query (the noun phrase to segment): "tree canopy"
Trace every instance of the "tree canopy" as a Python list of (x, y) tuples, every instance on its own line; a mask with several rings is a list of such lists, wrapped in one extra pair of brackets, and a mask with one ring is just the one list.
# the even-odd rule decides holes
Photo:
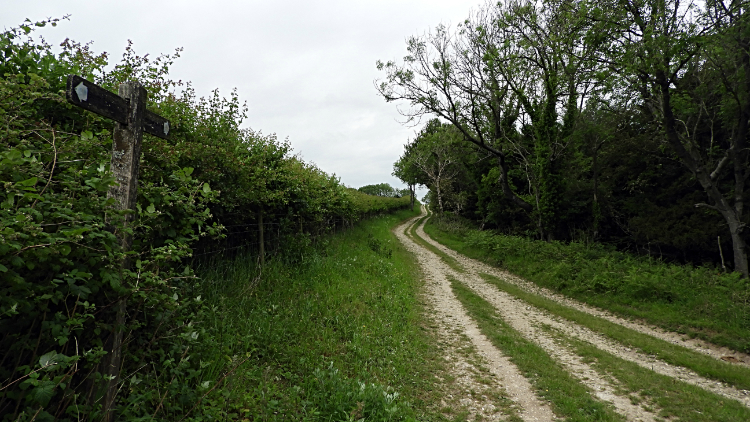
[(391, 186), (387, 183), (379, 183), (381, 184), (368, 185), (358, 188), (358, 191), (369, 195), (385, 197), (389, 197), (398, 198), (403, 196), (402, 191)]
[[(428, 185), (441, 212), (449, 209), (491, 227), (546, 239), (604, 241), (625, 248), (684, 261), (720, 263), (724, 250), (731, 251), (735, 270), (748, 277), (746, 246), (748, 216), (744, 209), (750, 171), (747, 144), (750, 113), (750, 11), (746, 2), (735, 0), (685, 4), (677, 0), (602, 1), (508, 0), (483, 6), (453, 29), (442, 24), (426, 34), (409, 37), (403, 61), (377, 62), (384, 76), (375, 83), (383, 99), (407, 104), (400, 110), (409, 123), (425, 117), (429, 120), (416, 140), (409, 143), (393, 169), (398, 178)], [(429, 156), (434, 166), (455, 145), (463, 145), (464, 151), (444, 159), (444, 178), (437, 184), (434, 169), (418, 165), (420, 157)], [(450, 125), (457, 136), (429, 137), (425, 135), (439, 125)], [(440, 199), (460, 197), (463, 205), (446, 207)], [(432, 155), (419, 152), (431, 148)]]

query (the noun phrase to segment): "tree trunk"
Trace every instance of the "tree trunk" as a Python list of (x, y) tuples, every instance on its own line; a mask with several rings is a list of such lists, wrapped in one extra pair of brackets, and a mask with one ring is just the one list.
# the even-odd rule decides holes
[(747, 279), (749, 275), (748, 261), (746, 251), (746, 244), (742, 234), (743, 224), (735, 219), (734, 224), (730, 222), (730, 232), (733, 244), (734, 262), (734, 270), (741, 273)]
[(497, 156), (498, 164), (500, 172), (499, 176), (498, 181), (502, 189), (504, 196), (516, 205), (523, 209), (524, 211), (529, 212), (533, 212), (533, 206), (516, 195), (512, 190), (508, 182), (507, 178), (508, 168), (503, 156)]
[(436, 184), (436, 192), (438, 199), (438, 203), (440, 211), (442, 215), (444, 210), (443, 205), (442, 196), (439, 178)]
[[(742, 236), (744, 227), (742, 220), (742, 213), (743, 209), (742, 196), (744, 192), (744, 174), (740, 176), (741, 180), (737, 180), (737, 175), (735, 175), (737, 185), (735, 189), (740, 188), (740, 192), (735, 192), (735, 206), (732, 206), (719, 190), (711, 174), (706, 168), (704, 162), (687, 150), (680, 140), (676, 129), (677, 123), (671, 107), (671, 94), (668, 81), (664, 75), (657, 73), (657, 80), (660, 86), (662, 96), (661, 100), (664, 117), (664, 124), (667, 140), (685, 166), (693, 173), (712, 203), (709, 207), (717, 211), (723, 216), (729, 227), (733, 244), (734, 266), (735, 271), (740, 272), (744, 278), (750, 277), (748, 270), (748, 261), (746, 251), (746, 244)], [(733, 154), (733, 160), (737, 168), (738, 154)], [(733, 139), (733, 145), (737, 147), (737, 140)]]
[[(557, 126), (557, 113), (555, 109), (557, 98), (554, 88), (549, 86), (545, 89), (547, 98), (538, 121), (533, 123), (537, 127), (535, 132), (536, 140), (534, 147), (535, 169), (535, 174), (539, 192), (538, 210), (543, 233), (543, 240), (551, 241), (557, 228), (559, 216), (560, 198), (562, 190), (556, 163), (553, 158), (553, 145), (558, 141)], [(548, 82), (547, 85), (554, 85), (554, 82)]]
[(598, 236), (598, 232), (601, 216), (600, 206), (598, 202), (598, 151), (603, 144), (596, 141), (593, 153), (593, 161), (592, 165), (593, 169), (593, 200), (592, 204), (593, 224), (593, 240), (595, 241)]

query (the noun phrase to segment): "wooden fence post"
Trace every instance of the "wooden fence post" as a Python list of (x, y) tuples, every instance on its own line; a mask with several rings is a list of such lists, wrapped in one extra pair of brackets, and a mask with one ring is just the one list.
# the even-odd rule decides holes
[(262, 207), (258, 210), (259, 232), (259, 254), (260, 262), (261, 266), (264, 266), (265, 260), (265, 251), (264, 232), (263, 215), (263, 211)]
[[(118, 94), (123, 98), (129, 100), (129, 107), (127, 115), (127, 124), (116, 123), (113, 135), (113, 149), (111, 161), (111, 170), (116, 180), (117, 184), (111, 187), (108, 193), (108, 197), (116, 199), (115, 208), (119, 210), (135, 210), (137, 198), (137, 184), (143, 129), (143, 123), (146, 106), (146, 91), (140, 83), (131, 81), (120, 85)], [(115, 306), (116, 314), (105, 363), (104, 374), (110, 379), (106, 381), (106, 390), (104, 404), (104, 418), (108, 421), (112, 420), (111, 410), (116, 397), (122, 361), (122, 344), (127, 306), (126, 297), (120, 297)], [(132, 244), (132, 238), (123, 230), (134, 217), (134, 214), (127, 214), (122, 225), (115, 232), (119, 239), (123, 252), (128, 252)], [(120, 265), (123, 271), (128, 269), (130, 264), (129, 259), (125, 258)]]

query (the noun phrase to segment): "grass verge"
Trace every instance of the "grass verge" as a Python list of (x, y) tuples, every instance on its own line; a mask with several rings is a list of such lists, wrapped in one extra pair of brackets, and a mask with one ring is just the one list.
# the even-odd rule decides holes
[(221, 394), (212, 405), (225, 407), (229, 418), (241, 420), (298, 420), (317, 421), (340, 420), (442, 420), (442, 415), (430, 409), (437, 400), (432, 384), (433, 374), (441, 370), (441, 361), (434, 350), (432, 337), (424, 329), (422, 309), (418, 299), (419, 273), (413, 258), (390, 232), (392, 226), (417, 214), (409, 210), (359, 223), (357, 227), (312, 245), (302, 243), (288, 247), (286, 255), (270, 259), (262, 271), (251, 257), (241, 256), (233, 260), (216, 261), (202, 267), (202, 299), (212, 307), (212, 316), (199, 323), (204, 344), (213, 346), (213, 360), (202, 363), (220, 383)]
[(574, 378), (545, 352), (542, 348), (527, 340), (501, 319), (492, 305), (484, 300), (463, 284), (449, 277), (453, 291), (466, 309), (468, 313), (477, 323), (482, 333), (497, 347), (504, 352), (519, 369), (531, 382), (540, 397), (549, 400), (555, 413), (569, 421), (624, 421), (623, 417), (616, 413), (612, 407), (593, 398), (589, 389)]
[(424, 230), (435, 240), (468, 256), (505, 269), (535, 283), (587, 303), (627, 317), (639, 319), (660, 327), (744, 352), (750, 352), (750, 282), (739, 278), (736, 274), (723, 274), (711, 268), (676, 265), (609, 250), (600, 245), (536, 241), (520, 237), (500, 235), (473, 229), (462, 221), (429, 219)]

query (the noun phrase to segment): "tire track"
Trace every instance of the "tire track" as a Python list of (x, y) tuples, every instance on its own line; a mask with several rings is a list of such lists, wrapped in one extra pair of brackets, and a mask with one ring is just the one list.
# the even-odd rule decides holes
[(676, 345), (682, 346), (688, 349), (731, 364), (750, 367), (750, 355), (708, 343), (699, 339), (686, 338), (678, 333), (668, 331), (649, 325), (628, 320), (601, 309), (582, 303), (522, 279), (512, 274), (465, 256), (437, 242), (427, 235), (422, 229), (420, 236), (429, 243), (456, 260), (466, 269), (475, 275), (482, 273), (489, 274), (515, 285), (529, 292), (549, 299), (566, 306), (630, 329)]
[[(618, 385), (603, 376), (580, 357), (567, 348), (562, 346), (550, 335), (540, 329), (537, 319), (533, 318), (532, 308), (522, 301), (484, 282), (475, 274), (457, 272), (449, 267), (433, 252), (414, 244), (421, 249), (419, 253), (420, 263), (429, 270), (431, 276), (445, 279), (443, 290), (448, 290), (453, 297), (446, 275), (453, 277), (472, 289), (486, 301), (492, 304), (504, 320), (524, 337), (540, 346), (555, 360), (564, 366), (568, 372), (589, 388), (598, 399), (612, 404), (618, 412), (630, 421), (656, 421), (656, 415), (651, 411), (631, 402), (630, 398), (618, 393)], [(424, 222), (416, 228), (417, 235), (424, 239), (429, 239), (423, 229)], [(460, 259), (460, 255), (452, 254), (455, 258)], [(453, 300), (458, 301), (454, 296)]]
[[(560, 350), (552, 337), (537, 328), (543, 325), (548, 325), (571, 337), (583, 340), (602, 350), (622, 359), (635, 363), (642, 367), (737, 401), (750, 408), (750, 396), (744, 391), (714, 380), (707, 379), (686, 368), (669, 364), (651, 356), (635, 351), (586, 328), (572, 322), (552, 315), (504, 292), (481, 279), (479, 273), (487, 273), (514, 284), (532, 293), (538, 294), (591, 315), (603, 317), (604, 312), (581, 304), (553, 293), (485, 264), (464, 256), (436, 242), (424, 233), (424, 222), (416, 229), (417, 235), (453, 258), (463, 266), (467, 273), (459, 273), (449, 269), (453, 276), (471, 288), (485, 300), (494, 305), (507, 322), (526, 337), (540, 345), (559, 361), (570, 366), (571, 371), (585, 377), (589, 377), (579, 364), (580, 358), (571, 352), (565, 353)], [(649, 335), (657, 331), (650, 327), (617, 318), (610, 315), (609, 321), (630, 328), (634, 326), (639, 327), (638, 331)], [(620, 411), (630, 419), (632, 410), (613, 402)], [(598, 380), (594, 388), (608, 388), (605, 381), (600, 387)], [(658, 336), (653, 336), (671, 342), (668, 336)], [(699, 351), (706, 350), (688, 347), (692, 350)]]
[(505, 390), (508, 396), (517, 406), (519, 416), (525, 421), (554, 421), (556, 418), (548, 405), (537, 397), (529, 381), (523, 376), (515, 365), (504, 355), (482, 334), (474, 321), (470, 318), (450, 287), (450, 282), (446, 276), (450, 270), (438, 256), (419, 245), (404, 234), (404, 229), (414, 224), (419, 216), (396, 228), (395, 233), (399, 239), (417, 258), (424, 272), (426, 280), (425, 285), (426, 295), (434, 313), (435, 321), (442, 326), (449, 324), (454, 328), (459, 328), (480, 354), (488, 362), (489, 370), (494, 376), (496, 388)]

